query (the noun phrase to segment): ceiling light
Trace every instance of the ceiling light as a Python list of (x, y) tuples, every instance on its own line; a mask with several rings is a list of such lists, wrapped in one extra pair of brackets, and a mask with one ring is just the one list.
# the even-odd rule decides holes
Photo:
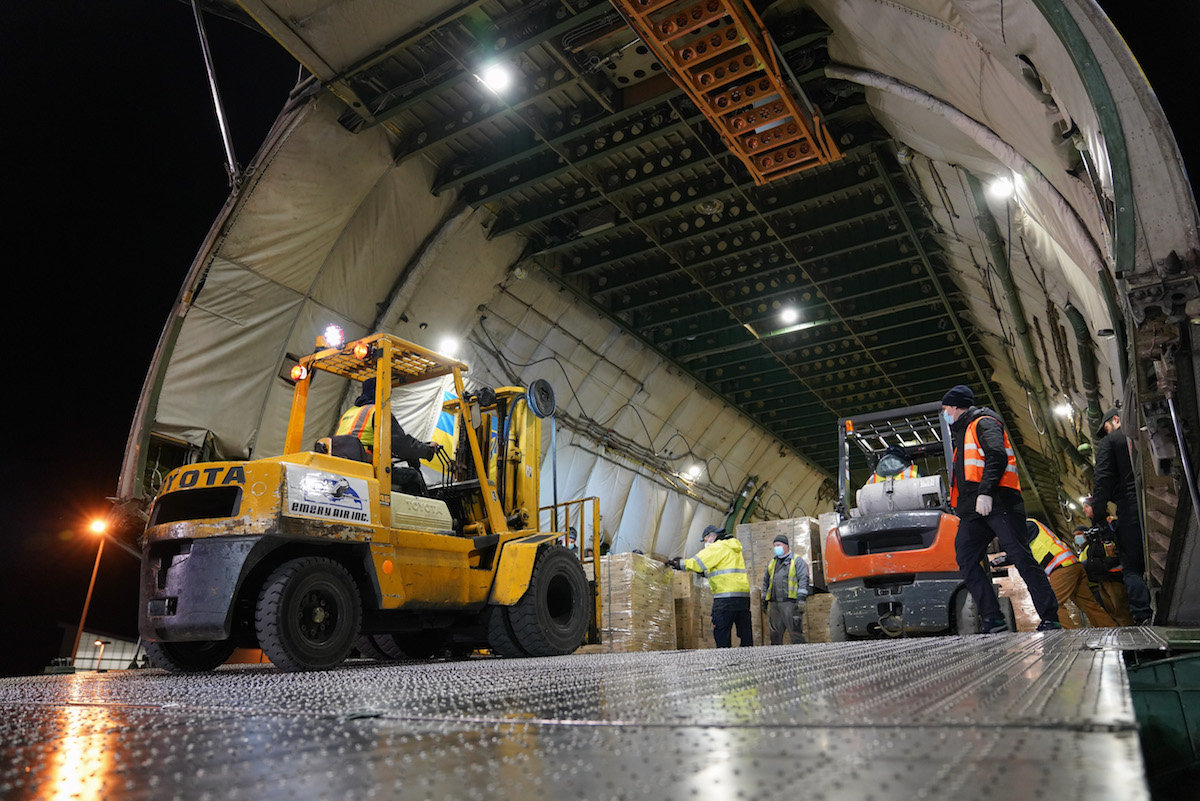
[(999, 177), (988, 184), (987, 190), (990, 197), (1000, 200), (1005, 200), (1013, 196), (1014, 188), (1012, 181), (1006, 177)]
[(1054, 408), (1054, 413), (1060, 417), (1071, 417), (1074, 408), (1068, 403), (1062, 403)]
[(702, 472), (702, 466), (695, 464), (688, 468), (684, 475), (684, 476), (688, 481), (695, 482), (700, 476)]
[(724, 206), (722, 201), (716, 197), (697, 204), (694, 208), (698, 213), (706, 215), (714, 215), (723, 211)]
[(508, 68), (500, 64), (494, 64), (484, 69), (479, 78), (488, 88), (497, 93), (503, 93), (512, 83), (512, 73)]
[(457, 339), (453, 337), (447, 336), (442, 339), (439, 344), (438, 352), (444, 355), (455, 356), (458, 351), (459, 343)]
[(794, 324), (798, 321), (800, 316), (798, 311), (794, 308), (790, 307), (785, 307), (780, 314), (781, 321), (786, 325)]

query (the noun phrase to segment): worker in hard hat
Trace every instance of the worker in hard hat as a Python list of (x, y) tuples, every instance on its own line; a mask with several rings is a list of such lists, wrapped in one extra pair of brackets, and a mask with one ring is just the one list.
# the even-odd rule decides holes
[(803, 615), (809, 590), (808, 564), (803, 558), (791, 551), (787, 535), (780, 534), (775, 537), (773, 543), (773, 556), (764, 573), (762, 592), (762, 611), (767, 614), (771, 645), (782, 645), (784, 633), (788, 634), (791, 643), (800, 644), (805, 642), (803, 631)]
[(713, 597), (712, 616), (714, 639), (718, 648), (732, 647), (732, 629), (736, 626), (740, 646), (753, 646), (749, 577), (742, 551), (742, 545), (733, 535), (714, 525), (708, 525), (700, 537), (706, 546), (693, 557), (686, 559), (677, 558), (667, 561), (668, 565), (676, 569), (693, 571), (707, 576)]
[(887, 447), (877, 463), (875, 469), (867, 483), (869, 484), (878, 483), (891, 479), (903, 479), (920, 477), (917, 468), (901, 445), (894, 444)]

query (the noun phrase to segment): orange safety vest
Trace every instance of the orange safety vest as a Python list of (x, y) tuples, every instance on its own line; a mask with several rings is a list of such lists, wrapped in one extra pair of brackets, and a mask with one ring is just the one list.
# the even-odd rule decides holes
[(338, 435), (353, 435), (359, 439), (368, 452), (372, 451), (374, 443), (374, 404), (370, 404), (360, 407), (352, 407), (345, 412), (341, 418), (336, 433)]
[[(979, 483), (982, 479), (985, 462), (985, 455), (977, 436), (976, 428), (981, 419), (987, 415), (980, 415), (968, 424), (964, 438), (964, 481)], [(1021, 488), (1017, 472), (1015, 452), (1011, 446), (1006, 430), (1002, 429), (1004, 446), (1007, 458), (1007, 465), (998, 483), (998, 487), (1006, 487), (1019, 492)], [(957, 509), (958, 488), (956, 471), (952, 469), (951, 506)], [(957, 464), (957, 448), (954, 454), (954, 460)]]
[(1030, 544), (1032, 554), (1048, 575), (1055, 569), (1061, 566), (1076, 564), (1078, 560), (1073, 551), (1043, 524), (1035, 520), (1029, 520), (1036, 525), (1039, 533)]
[(916, 465), (911, 465), (899, 473), (885, 477), (880, 477), (877, 473), (872, 473), (871, 477), (867, 483), (870, 484), (877, 483), (881, 483), (891, 478), (898, 479), (896, 480), (919, 477)]

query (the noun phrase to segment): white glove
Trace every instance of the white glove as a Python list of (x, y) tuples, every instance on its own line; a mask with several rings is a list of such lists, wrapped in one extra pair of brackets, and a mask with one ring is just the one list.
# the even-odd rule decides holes
[(982, 516), (986, 516), (991, 513), (993, 506), (993, 500), (991, 496), (985, 495), (979, 495), (976, 502), (975, 511)]

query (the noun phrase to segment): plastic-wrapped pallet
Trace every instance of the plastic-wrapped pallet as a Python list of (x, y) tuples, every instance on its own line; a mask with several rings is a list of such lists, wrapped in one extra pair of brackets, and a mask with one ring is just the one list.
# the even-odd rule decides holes
[(623, 553), (604, 556), (600, 559), (602, 576), (600, 589), (602, 605), (601, 626), (602, 643), (597, 646), (587, 646), (580, 651), (629, 652), (676, 649), (676, 635), (674, 592), (674, 571), (656, 560), (637, 554)]
[(712, 598), (707, 579), (690, 571), (674, 571), (674, 599), (676, 630), (676, 643), (678, 648), (690, 650), (716, 647), (712, 634), (711, 618)]

